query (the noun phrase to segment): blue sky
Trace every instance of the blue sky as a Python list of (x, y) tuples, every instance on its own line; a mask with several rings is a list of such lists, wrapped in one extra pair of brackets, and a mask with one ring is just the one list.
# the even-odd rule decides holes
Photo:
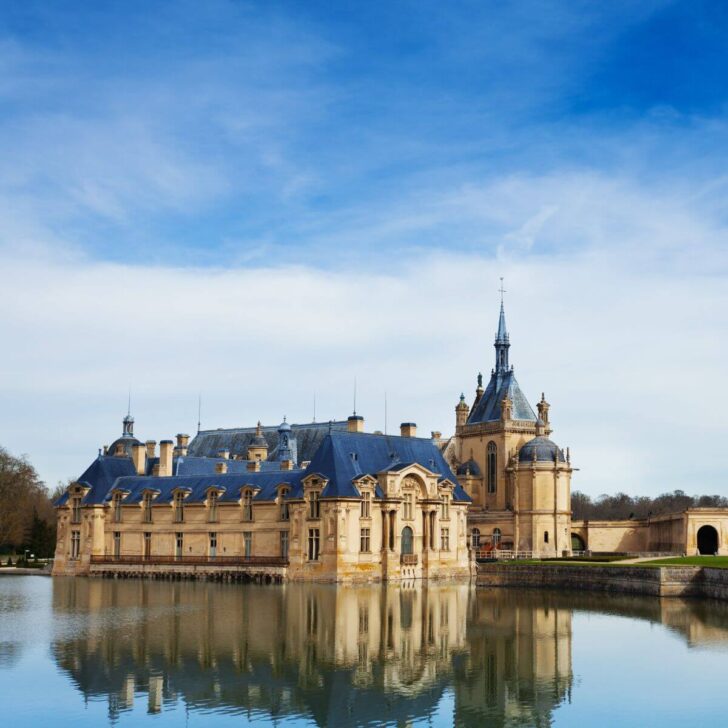
[[(140, 436), (160, 438), (195, 426), (197, 393), (202, 391), (208, 427), (309, 418), (314, 390), (323, 416), (346, 416), (355, 376), (373, 427), (379, 427), (385, 389), (395, 417), (448, 433), (458, 393), (471, 390), (477, 370), (489, 371), (499, 275), (505, 275), (517, 373), (532, 402), (544, 388), (554, 404), (555, 440), (571, 447), (582, 470), (575, 485), (589, 492), (726, 491), (719, 445), (728, 399), (722, 380), (726, 320), (728, 7), (717, 2), (478, 2), (259, 3), (215, 2), (5, 2), (0, 11), (0, 262), (6, 273), (0, 334), (15, 345), (0, 366), (0, 443), (30, 456), (48, 482), (78, 474), (99, 445), (113, 439), (131, 385)], [(670, 458), (678, 447), (692, 453), (679, 466)]]

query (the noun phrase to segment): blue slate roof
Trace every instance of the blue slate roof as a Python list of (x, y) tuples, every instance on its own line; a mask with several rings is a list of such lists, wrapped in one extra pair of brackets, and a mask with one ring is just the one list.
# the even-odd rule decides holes
[(516, 380), (513, 370), (509, 370), (504, 372), (494, 371), (486, 388), (481, 398), (473, 407), (468, 417), (467, 424), (473, 424), (500, 420), (501, 414), (501, 403), (507, 394), (512, 403), (512, 419), (525, 420), (531, 420), (535, 422), (536, 416)]
[(417, 463), (456, 484), (454, 500), (470, 501), (444, 459), (438, 447), (430, 439), (382, 435), (366, 433), (331, 432), (324, 440), (307, 469), (306, 474), (318, 473), (326, 477), (329, 481), (321, 497), (359, 497), (359, 493), (352, 481), (366, 474), (374, 476), (378, 472), (402, 469), (406, 465)]
[[(247, 457), (248, 448), (256, 437), (256, 427), (244, 427), (201, 431), (190, 441), (188, 452), (189, 456), (215, 457), (221, 449), (228, 449), (232, 456)], [(298, 464), (311, 460), (314, 454), (329, 431), (346, 431), (348, 427), (346, 420), (333, 422), (294, 424), (290, 425), (290, 444), (294, 462)], [(280, 425), (261, 427), (261, 433), (268, 445), (268, 459), (274, 461), (283, 459), (278, 454)]]
[(554, 462), (557, 456), (559, 462), (565, 462), (565, 457), (563, 451), (551, 440), (544, 436), (537, 436), (523, 445), (519, 451), (519, 462), (533, 462), (535, 452), (535, 460), (538, 462)]
[[(124, 504), (141, 502), (144, 490), (160, 491), (154, 503), (171, 502), (174, 490), (182, 488), (190, 490), (190, 494), (186, 499), (186, 503), (205, 500), (209, 488), (214, 486), (225, 490), (219, 497), (219, 503), (239, 500), (241, 487), (250, 486), (256, 491), (252, 500), (267, 501), (274, 500), (277, 496), (278, 485), (285, 484), (291, 487), (290, 498), (301, 492), (300, 480), (303, 474), (301, 470), (282, 471), (278, 470), (272, 472), (251, 472), (230, 474), (175, 476), (165, 477), (143, 476), (121, 477), (114, 483), (114, 488), (130, 491), (124, 500)], [(109, 491), (101, 503), (110, 500), (111, 495)]]
[[(108, 501), (113, 487), (130, 492), (123, 502), (131, 504), (140, 500), (145, 489), (161, 491), (155, 502), (168, 502), (176, 488), (190, 489), (187, 502), (203, 500), (209, 487), (213, 485), (226, 488), (220, 502), (238, 500), (242, 486), (250, 485), (257, 490), (253, 500), (263, 501), (276, 499), (278, 485), (285, 483), (291, 487), (289, 498), (302, 497), (302, 480), (308, 475), (319, 474), (329, 481), (321, 497), (360, 497), (353, 481), (368, 473), (373, 476), (382, 471), (399, 470), (413, 463), (417, 463), (455, 484), (454, 501), (470, 501), (469, 497), (458, 483), (437, 446), (430, 439), (332, 431), (326, 435), (307, 469), (283, 471), (278, 463), (262, 463), (260, 472), (248, 472), (244, 461), (227, 461), (228, 473), (214, 474), (215, 463), (220, 460), (191, 457), (177, 458), (175, 476), (136, 476), (131, 458), (100, 456), (78, 480), (91, 488), (83, 500), (85, 504), (102, 504)], [(56, 504), (61, 505), (67, 500), (65, 494)]]

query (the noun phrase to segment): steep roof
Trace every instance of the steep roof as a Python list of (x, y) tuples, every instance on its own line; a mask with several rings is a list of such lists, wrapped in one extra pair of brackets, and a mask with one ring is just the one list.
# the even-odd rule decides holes
[(467, 423), (472, 424), (499, 420), (501, 416), (501, 402), (507, 395), (512, 403), (512, 419), (536, 421), (536, 416), (529, 403), (517, 382), (513, 370), (503, 372), (495, 371), (491, 374), (491, 378), (481, 398), (474, 406), (469, 415)]
[[(256, 427), (243, 427), (200, 431), (189, 444), (188, 452), (190, 456), (214, 457), (221, 449), (228, 449), (232, 455), (247, 457), (247, 450), (256, 437)], [(329, 431), (346, 431), (348, 426), (346, 420), (320, 423), (291, 424), (291, 446), (295, 462), (299, 464), (312, 459), (314, 454)], [(278, 460), (279, 425), (261, 427), (261, 433), (268, 445), (268, 459), (273, 461)]]
[(306, 471), (306, 475), (317, 473), (326, 477), (329, 481), (321, 497), (358, 497), (359, 493), (352, 481), (366, 474), (373, 476), (380, 472), (400, 469), (406, 465), (417, 463), (432, 472), (438, 473), (441, 479), (447, 479), (456, 484), (454, 500), (470, 500), (445, 461), (439, 449), (430, 439), (332, 431), (325, 438)]

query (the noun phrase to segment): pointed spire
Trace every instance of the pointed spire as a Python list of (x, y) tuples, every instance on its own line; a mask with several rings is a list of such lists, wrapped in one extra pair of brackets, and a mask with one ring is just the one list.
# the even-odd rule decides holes
[(501, 297), (500, 310), (498, 328), (495, 341), (496, 357), (496, 362), (495, 373), (502, 374), (509, 370), (508, 359), (508, 352), (510, 345), (505, 319), (503, 294), (506, 292), (503, 286), (503, 279), (501, 276), (501, 286), (499, 290)]

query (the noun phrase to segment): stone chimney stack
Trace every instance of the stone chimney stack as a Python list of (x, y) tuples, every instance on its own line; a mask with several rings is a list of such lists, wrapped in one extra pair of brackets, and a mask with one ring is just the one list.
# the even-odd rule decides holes
[(225, 448), (218, 450), (217, 455), (220, 459), (221, 458), (225, 460), (228, 460), (230, 456), (230, 450), (226, 448)]
[(160, 454), (158, 475), (161, 477), (167, 477), (172, 475), (173, 461), (173, 448), (174, 444), (172, 440), (162, 440), (160, 443)]
[(291, 460), (283, 460), (280, 464), (280, 469), (288, 471), (293, 469), (293, 461)]
[(156, 456), (156, 440), (148, 440), (145, 442), (146, 452), (146, 456), (150, 459)]
[(364, 417), (354, 414), (349, 416), (347, 422), (347, 426), (348, 432), (364, 432)]
[(146, 471), (146, 449), (144, 444), (140, 443), (134, 443), (132, 446), (132, 459), (135, 469), (137, 475), (144, 475)]
[(400, 424), (400, 433), (402, 437), (416, 437), (417, 427), (415, 423), (411, 422), (405, 422)]
[(216, 465), (215, 470), (216, 474), (226, 474), (227, 472), (228, 467), (227, 462), (217, 462)]
[(247, 471), (252, 472), (259, 472), (261, 469), (261, 460), (253, 460), (248, 462), (247, 463)]

